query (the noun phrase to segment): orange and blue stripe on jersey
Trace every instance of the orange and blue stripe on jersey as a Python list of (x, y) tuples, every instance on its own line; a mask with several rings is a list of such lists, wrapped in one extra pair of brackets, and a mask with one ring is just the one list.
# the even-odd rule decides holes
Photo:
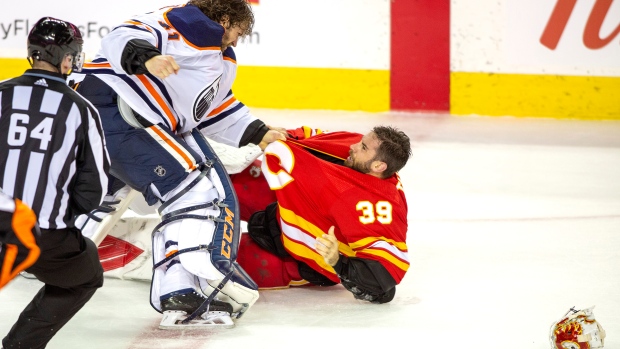
[(173, 108), (173, 102), (165, 86), (156, 78), (150, 74), (128, 76), (124, 74), (116, 74), (107, 59), (101, 58), (89, 63), (85, 63), (82, 72), (84, 74), (111, 75), (120, 79), (132, 89), (148, 106), (152, 111), (158, 115), (162, 120), (171, 130), (175, 130), (177, 126), (177, 118)]
[(198, 125), (198, 129), (203, 129), (214, 124), (244, 108), (246, 106), (241, 102), (239, 102), (233, 95), (231, 90), (220, 105), (209, 113), (207, 117)]
[(151, 136), (156, 141), (160, 144), (160, 146), (168, 151), (185, 170), (187, 172), (191, 172), (197, 168), (197, 164), (192, 154), (182, 145), (177, 142), (177, 140), (160, 127), (157, 125), (153, 125), (145, 129)]
[(147, 32), (153, 35), (156, 40), (155, 46), (161, 53), (162, 47), (162, 34), (160, 30), (145, 23), (136, 19), (131, 19), (116, 27), (112, 31), (116, 30), (120, 28), (128, 28)]

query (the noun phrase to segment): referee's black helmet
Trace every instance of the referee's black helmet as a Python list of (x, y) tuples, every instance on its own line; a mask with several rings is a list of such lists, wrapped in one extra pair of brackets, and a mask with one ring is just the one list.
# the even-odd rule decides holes
[(64, 58), (70, 54), (73, 58), (73, 71), (80, 71), (84, 58), (82, 51), (83, 40), (78, 27), (71, 23), (58, 19), (50, 17), (43, 17), (37, 22), (29, 33), (27, 42), (29, 59), (48, 62), (60, 70), (60, 66)]

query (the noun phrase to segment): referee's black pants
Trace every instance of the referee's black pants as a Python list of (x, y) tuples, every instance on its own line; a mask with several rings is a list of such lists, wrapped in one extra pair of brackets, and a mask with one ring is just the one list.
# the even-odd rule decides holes
[(45, 284), (22, 312), (18, 319), (2, 342), (4, 348), (36, 349), (45, 347), (52, 338), (90, 299), (97, 289), (103, 285), (103, 269), (100, 263), (96, 246), (91, 240), (84, 238), (78, 229), (72, 229), (51, 230), (41, 229), (41, 237), (38, 242), (41, 252), (40, 256), (36, 263), (27, 270)]

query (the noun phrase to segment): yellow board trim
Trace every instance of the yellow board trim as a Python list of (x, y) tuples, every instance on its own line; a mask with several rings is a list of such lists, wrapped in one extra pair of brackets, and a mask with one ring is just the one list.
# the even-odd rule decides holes
[(22, 75), (26, 70), (30, 68), (30, 64), (28, 62), (26, 58), (0, 58), (0, 81), (16, 77)]
[[(495, 116), (547, 117), (565, 119), (620, 120), (620, 77), (539, 75), (451, 72), (451, 113), (455, 115), (467, 115), (471, 114)], [(238, 76), (234, 86), (235, 95), (248, 106), (281, 109), (355, 110), (373, 112), (389, 111), (390, 101), (390, 83), (389, 70), (371, 70), (314, 68), (260, 67), (239, 66)], [(0, 80), (17, 77), (30, 67), (25, 58), (0, 58)]]
[(451, 72), (451, 113), (457, 115), (465, 115), (472, 114), (494, 116), (545, 117), (565, 119), (608, 120), (620, 120), (620, 77), (572, 76), (507, 74)]
[(374, 70), (311, 68), (239, 66), (237, 78), (233, 87), (233, 91), (240, 101), (251, 107), (282, 109), (311, 109), (381, 112), (390, 110), (390, 70)]
[[(239, 66), (237, 77), (233, 88), (236, 98), (250, 107), (285, 109), (344, 110), (353, 111), (382, 112), (390, 110), (390, 70), (339, 69), (331, 68), (301, 68), (277, 67)], [(11, 78), (21, 75), (29, 66), (27, 59), (0, 58), (0, 80)]]

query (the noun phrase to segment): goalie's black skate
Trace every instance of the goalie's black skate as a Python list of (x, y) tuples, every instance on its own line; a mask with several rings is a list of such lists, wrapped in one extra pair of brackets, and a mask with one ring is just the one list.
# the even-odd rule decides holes
[[(167, 311), (183, 311), (190, 315), (202, 305), (206, 299), (206, 298), (194, 291), (189, 293), (172, 295), (172, 296), (161, 301), (162, 312)], [(233, 311), (232, 305), (214, 299), (211, 302), (208, 309), (209, 312), (226, 312), (231, 315)]]
[(181, 322), (200, 307), (207, 298), (194, 291), (189, 293), (179, 294), (174, 294), (167, 298), (161, 300), (161, 310), (165, 314), (160, 324), (160, 328), (165, 329), (192, 329), (210, 327), (222, 327), (229, 328), (234, 326), (231, 316), (233, 310), (232, 305), (215, 299), (211, 301), (206, 312), (200, 314), (194, 319), (185, 324)]

